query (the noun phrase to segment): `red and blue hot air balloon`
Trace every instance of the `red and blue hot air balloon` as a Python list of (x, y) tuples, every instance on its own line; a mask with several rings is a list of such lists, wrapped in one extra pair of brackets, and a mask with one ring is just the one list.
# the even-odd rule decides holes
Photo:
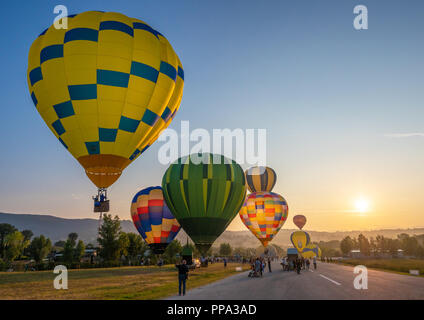
[(170, 211), (164, 199), (162, 189), (159, 185), (155, 187), (149, 187), (138, 192), (134, 197), (131, 204), (131, 216), (136, 228), (146, 242), (155, 254), (162, 254), (165, 250), (168, 244), (175, 238), (181, 227)]

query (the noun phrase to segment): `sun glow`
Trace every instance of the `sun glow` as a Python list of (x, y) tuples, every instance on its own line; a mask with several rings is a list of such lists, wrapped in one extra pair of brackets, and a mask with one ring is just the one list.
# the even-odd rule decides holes
[(367, 199), (363, 198), (360, 198), (355, 201), (355, 208), (357, 212), (361, 213), (365, 213), (369, 211), (370, 207), (369, 201)]

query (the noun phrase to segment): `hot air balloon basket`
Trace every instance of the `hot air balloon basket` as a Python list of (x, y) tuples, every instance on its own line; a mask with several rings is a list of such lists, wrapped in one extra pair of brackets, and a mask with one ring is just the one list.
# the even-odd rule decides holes
[(92, 210), (96, 213), (100, 213), (100, 212), (104, 213), (105, 212), (109, 212), (110, 209), (109, 204), (109, 200), (104, 200), (106, 201), (95, 201), (94, 206), (94, 210)]

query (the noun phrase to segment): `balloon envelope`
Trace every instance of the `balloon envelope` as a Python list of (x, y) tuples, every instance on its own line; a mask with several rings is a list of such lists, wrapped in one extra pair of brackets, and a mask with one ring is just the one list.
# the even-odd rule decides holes
[(248, 195), (239, 213), (241, 219), (246, 226), (258, 239), (266, 247), (268, 244), (278, 232), (284, 224), (288, 215), (288, 205), (285, 199), (281, 196), (275, 193), (269, 192), (256, 192)]
[(250, 167), (245, 173), (247, 185), (250, 192), (257, 192), (262, 191), (267, 192), (271, 192), (271, 191), (275, 185), (276, 181), (276, 175), (275, 171), (271, 168), (262, 166)]
[(156, 187), (150, 187), (142, 190), (135, 195), (131, 204), (131, 216), (137, 230), (146, 242), (156, 254), (163, 253), (167, 246), (175, 237), (178, 233), (181, 227), (170, 211), (165, 202), (163, 196), (162, 188), (158, 186)]
[(301, 252), (302, 257), (307, 258), (312, 258), (318, 256), (320, 256), (319, 251), (319, 247), (315, 244), (310, 243), (304, 248), (303, 252)]
[(306, 217), (303, 215), (297, 215), (293, 217), (293, 221), (296, 226), (300, 229), (304, 228), (303, 227), (306, 223)]
[[(246, 190), (244, 173), (241, 167), (234, 161), (228, 159), (221, 155), (204, 154), (194, 154), (180, 158), (167, 169), (162, 180), (164, 195), (168, 206), (184, 230), (191, 238), (202, 254), (206, 253), (216, 239), (234, 218), (244, 201)], [(203, 163), (199, 162), (199, 157), (203, 159)]]
[(302, 253), (305, 248), (310, 242), (310, 238), (309, 234), (303, 231), (296, 231), (292, 233), (290, 239), (293, 245), (298, 251), (300, 253)]
[(170, 124), (180, 104), (183, 92), (184, 74), (180, 60), (169, 43), (163, 35), (142, 21), (112, 12), (89, 11), (67, 17), (67, 29), (57, 29), (52, 25), (35, 39), (29, 51), (27, 76), (30, 94), (38, 112), (52, 132), (61, 143), (79, 162), (84, 168), (88, 177), (98, 188), (107, 188), (119, 178), (123, 170), (155, 141), (159, 133)]

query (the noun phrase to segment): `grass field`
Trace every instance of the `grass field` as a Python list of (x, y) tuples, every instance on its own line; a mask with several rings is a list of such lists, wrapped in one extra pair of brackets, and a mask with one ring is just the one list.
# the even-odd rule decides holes
[[(68, 290), (56, 290), (53, 286), (53, 280), (57, 275), (52, 271), (0, 273), (0, 299), (97, 299), (158, 299), (173, 295), (178, 293), (177, 269), (171, 265), (160, 267), (153, 266), (145, 267), (131, 267), (96, 269), (68, 270)], [(215, 263), (206, 268), (199, 268), (189, 273), (189, 278), (187, 282), (187, 289), (204, 285), (237, 273), (234, 269), (239, 266), (245, 270), (249, 268), (248, 264), (243, 265), (230, 262), (225, 269), (222, 263)]]
[(347, 260), (343, 260), (342, 264), (343, 263), (356, 266), (357, 265), (364, 265), (369, 268), (398, 272), (403, 273), (409, 273), (409, 270), (413, 269), (414, 270), (419, 270), (421, 276), (424, 276), (424, 260), (412, 259), (369, 259), (371, 260), (365, 259), (349, 259)]

